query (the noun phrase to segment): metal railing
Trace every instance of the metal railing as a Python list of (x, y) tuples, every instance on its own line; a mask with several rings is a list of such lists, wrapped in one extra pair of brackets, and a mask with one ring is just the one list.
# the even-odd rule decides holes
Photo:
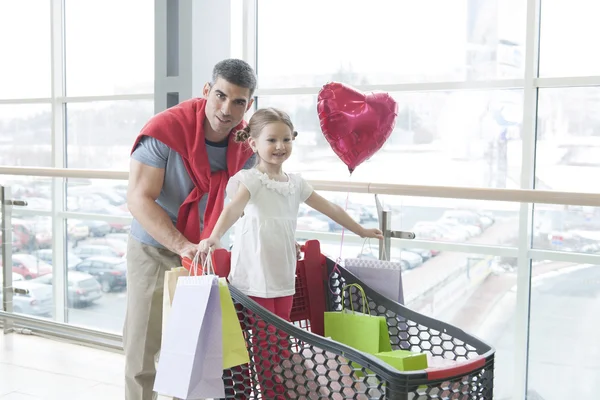
[[(600, 207), (600, 196), (596, 193), (570, 192), (524, 189), (505, 189), (485, 188), (442, 186), (412, 185), (379, 183), (310, 180), (311, 185), (317, 190), (340, 192), (365, 193), (369, 194), (458, 199), (540, 204), (570, 205)], [(11, 175), (41, 177), (119, 180), (128, 180), (128, 171), (118, 171), (87, 169), (53, 168), (5, 167), (0, 167), (0, 175)]]

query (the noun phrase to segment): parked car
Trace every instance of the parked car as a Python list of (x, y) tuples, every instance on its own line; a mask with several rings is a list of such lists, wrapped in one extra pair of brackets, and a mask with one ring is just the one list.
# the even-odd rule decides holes
[[(111, 226), (108, 222), (96, 220), (80, 220), (76, 225), (85, 226), (89, 232), (89, 236), (98, 237), (102, 237), (111, 232)], [(77, 237), (81, 237), (80, 233)]]
[[(18, 218), (12, 218), (12, 247), (14, 252), (29, 251), (39, 248), (46, 248), (51, 246), (51, 233), (44, 229), (37, 230), (30, 221)], [(4, 241), (2, 233), (0, 231), (0, 240)]]
[(67, 223), (67, 235), (68, 239), (77, 242), (86, 238), (90, 235), (90, 230), (89, 226), (85, 224), (81, 221), (69, 219)]
[[(52, 315), (53, 311), (53, 298), (52, 288), (42, 284), (29, 280), (28, 281), (13, 277), (13, 312), (27, 315), (48, 317)], [(2, 297), (3, 288), (1, 276), (0, 274), (0, 297)]]
[(75, 271), (85, 272), (95, 277), (100, 283), (103, 292), (110, 292), (117, 288), (126, 288), (126, 261), (121, 258), (115, 257), (95, 256), (87, 258), (75, 267)]
[(423, 262), (425, 262), (434, 256), (432, 251), (427, 249), (415, 248), (407, 248), (401, 250), (406, 251), (414, 253), (418, 255), (422, 258)]
[(97, 256), (116, 257), (122, 257), (122, 253), (106, 245), (87, 245), (81, 244), (73, 249), (73, 253), (81, 259), (85, 259), (89, 257)]
[(111, 238), (106, 237), (94, 238), (90, 238), (83, 241), (78, 244), (78, 247), (91, 245), (98, 246), (105, 246), (109, 247), (116, 252), (119, 257), (122, 257), (126, 253), (127, 249), (127, 243), (122, 240)]
[(128, 233), (110, 233), (106, 235), (105, 238), (110, 239), (115, 239), (120, 240), (126, 242), (128, 241), (129, 235)]
[(399, 256), (393, 247), (391, 253), (391, 261), (399, 262), (404, 269), (408, 270), (416, 268), (422, 265), (424, 261), (420, 255), (415, 253), (411, 251), (401, 250)]
[(454, 227), (442, 224), (438, 224), (434, 222), (418, 222), (412, 230), (418, 239), (435, 240), (441, 240), (460, 243), (467, 241), (470, 236), (466, 230), (462, 229), (457, 229)]
[(12, 271), (21, 275), (27, 280), (39, 277), (52, 272), (52, 266), (44, 261), (30, 254), (17, 253), (12, 255)]
[[(49, 264), (53, 265), (53, 254), (52, 249), (42, 249), (33, 252), (32, 255), (35, 256)], [(82, 261), (82, 259), (76, 255), (71, 252), (67, 253), (67, 267), (72, 268), (76, 265)]]
[[(75, 271), (69, 271), (67, 275), (67, 298), (69, 307), (79, 307), (87, 305), (102, 297), (101, 286), (99, 282), (91, 275), (86, 273)], [(34, 280), (31, 282), (38, 282), (47, 285), (52, 285), (52, 274), (48, 274)]]

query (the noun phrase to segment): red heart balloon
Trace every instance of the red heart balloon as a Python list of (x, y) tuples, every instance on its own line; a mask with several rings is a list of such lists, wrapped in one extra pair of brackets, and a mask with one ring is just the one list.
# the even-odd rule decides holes
[(369, 158), (381, 148), (393, 131), (398, 110), (397, 102), (388, 94), (383, 92), (376, 92), (365, 94), (344, 84), (336, 82), (329, 82), (319, 91), (317, 108), (322, 132), (334, 151), (347, 166), (351, 174), (356, 167)]

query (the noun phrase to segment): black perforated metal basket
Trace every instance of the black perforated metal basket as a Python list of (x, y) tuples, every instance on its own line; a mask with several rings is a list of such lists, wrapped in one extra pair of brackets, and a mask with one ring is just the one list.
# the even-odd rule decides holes
[[(290, 323), (274, 315), (230, 285), (230, 289), (248, 346), (251, 363), (224, 371), (227, 399), (378, 399), (427, 400), (431, 399), (470, 400), (491, 400), (493, 396), (494, 349), (482, 341), (451, 325), (419, 314), (375, 292), (346, 270), (320, 254), (318, 242), (309, 240), (305, 247), (305, 259), (298, 263), (297, 289)], [(399, 371), (378, 358), (323, 337), (323, 325), (324, 311), (342, 311), (341, 288), (351, 283), (358, 283), (364, 289), (372, 315), (385, 316), (388, 325), (392, 348), (427, 353), (431, 360), (442, 359), (454, 361), (445, 366), (410, 372)], [(348, 309), (352, 301), (356, 310), (362, 308), (362, 299), (355, 290), (345, 297)]]

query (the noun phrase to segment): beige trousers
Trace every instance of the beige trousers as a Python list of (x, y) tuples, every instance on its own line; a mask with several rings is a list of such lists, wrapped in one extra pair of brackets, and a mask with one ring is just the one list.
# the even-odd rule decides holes
[(182, 265), (179, 256), (169, 250), (157, 248), (143, 244), (130, 236), (128, 241), (127, 252), (127, 307), (123, 334), (125, 358), (125, 400), (157, 400), (157, 394), (153, 392), (153, 388), (156, 372), (155, 360), (161, 346), (164, 274), (167, 270)]

